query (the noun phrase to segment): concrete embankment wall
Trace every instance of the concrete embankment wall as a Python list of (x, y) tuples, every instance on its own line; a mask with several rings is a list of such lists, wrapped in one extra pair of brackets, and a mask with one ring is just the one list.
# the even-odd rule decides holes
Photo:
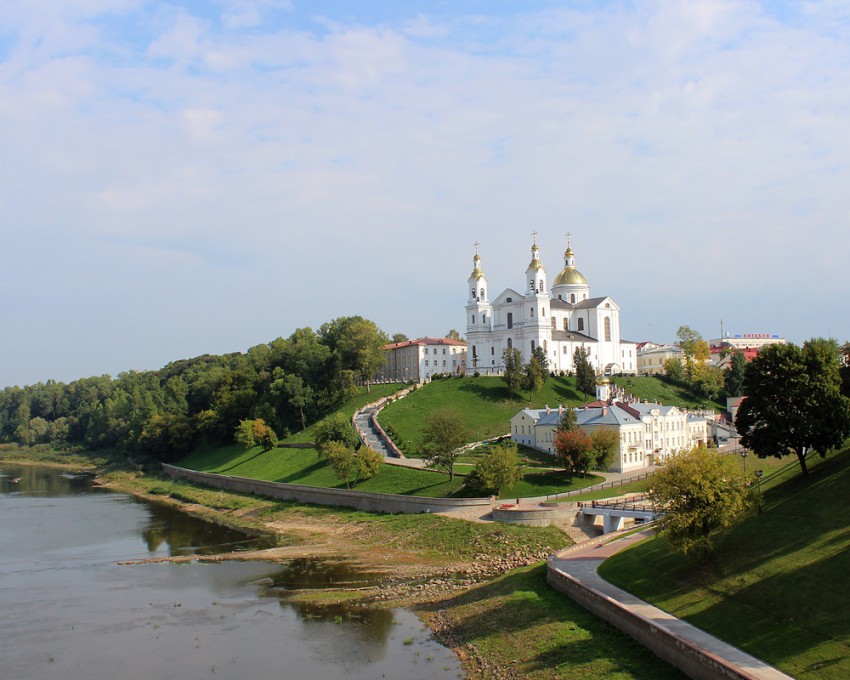
[(492, 506), (492, 498), (432, 498), (325, 488), (281, 483), (200, 472), (163, 464), (163, 471), (173, 479), (181, 479), (224, 490), (265, 496), (276, 499), (331, 506), (341, 506), (372, 512), (413, 514), (442, 512), (460, 509), (481, 508), (483, 514)]
[(557, 569), (550, 557), (547, 573), (547, 580), (552, 587), (568, 596), (585, 608), (618, 628), (662, 658), (681, 670), (690, 677), (699, 680), (715, 680), (724, 679), (753, 680), (754, 676), (666, 629), (654, 622), (628, 609), (606, 595), (578, 581), (569, 575)]

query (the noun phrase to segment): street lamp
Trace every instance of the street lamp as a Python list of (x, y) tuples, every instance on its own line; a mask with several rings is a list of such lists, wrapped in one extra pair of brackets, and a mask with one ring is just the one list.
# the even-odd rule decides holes
[(760, 480), (763, 474), (763, 470), (757, 470), (755, 474), (756, 474), (757, 482), (758, 507), (759, 512), (763, 511), (762, 510), (762, 501), (760, 489)]
[(747, 469), (747, 467), (746, 460), (748, 455), (748, 451), (745, 450), (740, 452), (740, 456), (742, 457), (744, 468), (744, 472), (746, 476)]

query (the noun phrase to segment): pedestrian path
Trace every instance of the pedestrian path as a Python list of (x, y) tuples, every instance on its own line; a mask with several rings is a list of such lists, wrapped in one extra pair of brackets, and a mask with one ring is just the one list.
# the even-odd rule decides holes
[(358, 430), (365, 444), (378, 452), (383, 456), (386, 463), (404, 467), (425, 468), (425, 461), (417, 458), (406, 458), (396, 456), (372, 421), (372, 415), (377, 411), (375, 407), (370, 406), (360, 410), (353, 417)]
[[(586, 587), (613, 600), (629, 611), (681, 639), (690, 641), (698, 649), (727, 662), (740, 672), (739, 677), (763, 680), (790, 680), (791, 676), (733, 646), (605, 581), (596, 570), (605, 559), (634, 543), (648, 537), (653, 529), (646, 530), (618, 539), (589, 541), (557, 553), (549, 561), (549, 569), (554, 569), (568, 575)], [(712, 677), (708, 674), (700, 677)]]

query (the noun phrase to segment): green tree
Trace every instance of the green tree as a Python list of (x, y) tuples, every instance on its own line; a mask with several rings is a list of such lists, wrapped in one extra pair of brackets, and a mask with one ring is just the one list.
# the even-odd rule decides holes
[(809, 451), (817, 451), (823, 458), (830, 449), (839, 447), (850, 434), (850, 399), (842, 395), (837, 355), (818, 341), (808, 341), (801, 347), (791, 344), (775, 344), (767, 346), (747, 366), (742, 390), (748, 396), (742, 402), (736, 418), (736, 426), (742, 437), (743, 445), (753, 450), (760, 457), (774, 456), (779, 458), (790, 453), (796, 454), (803, 476), (808, 474), (806, 459)]
[(349, 418), (341, 413), (335, 413), (316, 423), (314, 439), (316, 446), (320, 454), (324, 455), (324, 447), (331, 442), (338, 442), (353, 450), (357, 445), (359, 441), (357, 434)]
[(503, 489), (510, 487), (515, 484), (523, 477), (523, 467), (520, 462), (516, 445), (512, 442), (507, 442), (489, 447), (466, 480), (466, 486), (476, 493), (499, 495)]
[(599, 470), (608, 470), (614, 462), (615, 456), (619, 449), (619, 436), (617, 431), (611, 428), (602, 428), (596, 430), (590, 435), (591, 439), (591, 449), (594, 469)]
[(387, 344), (388, 338), (373, 322), (358, 316), (341, 317), (321, 326), (320, 337), (331, 350), (335, 358), (338, 370), (352, 370), (367, 385), (367, 392), (374, 375), (385, 365), (385, 357), (383, 347)]
[(515, 348), (508, 348), (503, 351), (503, 361), (504, 367), (503, 378), (511, 394), (517, 395), (522, 386), (524, 381), (524, 376), (522, 362), (522, 358), (520, 350)]
[(323, 453), (328, 460), (333, 471), (336, 477), (345, 483), (346, 489), (350, 488), (350, 481), (356, 477), (358, 470), (358, 464), (354, 449), (339, 441), (329, 441), (322, 448)]
[(724, 392), (727, 397), (737, 397), (742, 395), (743, 382), (747, 363), (744, 353), (735, 347), (731, 352), (730, 365), (725, 374), (724, 379)]
[(673, 548), (685, 554), (693, 552), (704, 558), (711, 549), (713, 537), (716, 532), (733, 524), (746, 510), (749, 504), (748, 481), (733, 456), (709, 450), (704, 447), (697, 447), (691, 450), (683, 452), (667, 460), (664, 465), (653, 477), (649, 495), (654, 505), (663, 512), (659, 518), (660, 534), (665, 537)]
[(672, 381), (681, 382), (684, 378), (684, 369), (680, 360), (675, 357), (670, 357), (664, 361), (663, 366), (665, 376)]
[(455, 461), (460, 454), (459, 447), (466, 443), (467, 435), (461, 415), (455, 408), (447, 408), (434, 411), (426, 418), (423, 433), (423, 445), (429, 465), (446, 470), (450, 476), (450, 480), (453, 480)]
[(680, 326), (677, 332), (677, 337), (679, 341), (679, 345), (684, 352), (685, 362), (685, 373), (689, 382), (692, 380), (695, 365), (704, 363), (710, 356), (710, 349), (707, 343), (698, 332), (687, 326)]
[(577, 474), (584, 474), (593, 463), (592, 454), (593, 443), (590, 437), (582, 430), (577, 428), (569, 431), (556, 431), (554, 442), (555, 452), (561, 464), (570, 475)]
[(462, 339), (460, 334), (457, 330), (453, 329), (449, 330), (445, 337), (449, 339), (456, 340), (458, 341)]
[(583, 347), (577, 347), (574, 353), (573, 360), (576, 377), (576, 388), (586, 396), (595, 393), (596, 374), (589, 360), (590, 353), (589, 350)]
[(533, 355), (524, 369), (524, 382), (525, 388), (529, 390), (530, 398), (533, 398), (534, 393), (541, 390), (545, 381), (546, 373), (537, 356)]
[(406, 334), (399, 332), (392, 334), (391, 342), (395, 344), (409, 341), (409, 337)]
[(357, 451), (357, 458), (359, 475), (359, 479), (368, 479), (376, 475), (381, 469), (384, 463), (384, 458), (379, 452), (367, 446), (361, 446)]
[(240, 422), (235, 431), (234, 436), (234, 441), (238, 444), (246, 448), (253, 448), (256, 444), (255, 433), (253, 420), (245, 419)]
[(693, 391), (698, 395), (712, 400), (717, 398), (723, 388), (724, 377), (722, 370), (717, 367), (704, 364), (695, 364), (693, 371), (691, 385)]
[(567, 407), (560, 416), (556, 431), (561, 432), (568, 432), (578, 428), (577, 413), (575, 409)]

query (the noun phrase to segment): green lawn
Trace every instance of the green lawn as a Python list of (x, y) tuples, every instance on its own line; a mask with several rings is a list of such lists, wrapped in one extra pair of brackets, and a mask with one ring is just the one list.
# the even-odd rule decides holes
[[(277, 448), (264, 453), (259, 446), (247, 450), (237, 445), (199, 450), (179, 462), (179, 466), (202, 471), (278, 482), (330, 488), (345, 488), (344, 484), (337, 479), (327, 461), (319, 458), (315, 449), (287, 449)], [(355, 490), (408, 495), (435, 497), (448, 497), (456, 494), (462, 485), (463, 478), (456, 476), (452, 483), (444, 473), (406, 468), (385, 464), (377, 475), (354, 486)]]
[(725, 400), (723, 403), (696, 396), (685, 387), (671, 383), (661, 377), (647, 376), (630, 376), (626, 377), (614, 377), (613, 382), (638, 398), (668, 405), (691, 408), (710, 408), (722, 412), (726, 411)]
[(802, 478), (794, 465), (779, 467), (763, 477), (764, 511), (753, 513), (719, 540), (710, 563), (701, 564), (672, 552), (661, 538), (650, 539), (605, 561), (599, 572), (607, 579), (666, 610), (714, 634), (799, 678), (850, 678), (850, 554), (850, 520), (847, 490), (850, 486), (850, 448), (823, 461), (812, 460), (809, 478)]
[(560, 404), (577, 405), (591, 400), (596, 397), (586, 398), (575, 390), (574, 378), (566, 377), (550, 378), (539, 393), (530, 400), (528, 392), (521, 392), (519, 397), (510, 394), (502, 378), (482, 376), (478, 378), (466, 377), (435, 380), (383, 409), (378, 418), (383, 427), (390, 430), (396, 444), (408, 455), (421, 455), (421, 444), (423, 427), (427, 415), (436, 410), (447, 408), (457, 409), (462, 415), (468, 434), (468, 442), (477, 441), (508, 433), (510, 418), (523, 408), (541, 408), (548, 405), (556, 408)]
[(475, 649), (483, 656), (497, 663), (502, 673), (489, 673), (480, 669), (473, 677), (506, 677), (539, 680), (558, 678), (604, 678), (614, 680), (659, 680), (686, 677), (677, 670), (649, 652), (646, 648), (547, 585), (545, 564), (519, 569), (439, 604), (420, 608), (427, 620), (438, 609), (451, 625), (455, 645), (467, 649)]

